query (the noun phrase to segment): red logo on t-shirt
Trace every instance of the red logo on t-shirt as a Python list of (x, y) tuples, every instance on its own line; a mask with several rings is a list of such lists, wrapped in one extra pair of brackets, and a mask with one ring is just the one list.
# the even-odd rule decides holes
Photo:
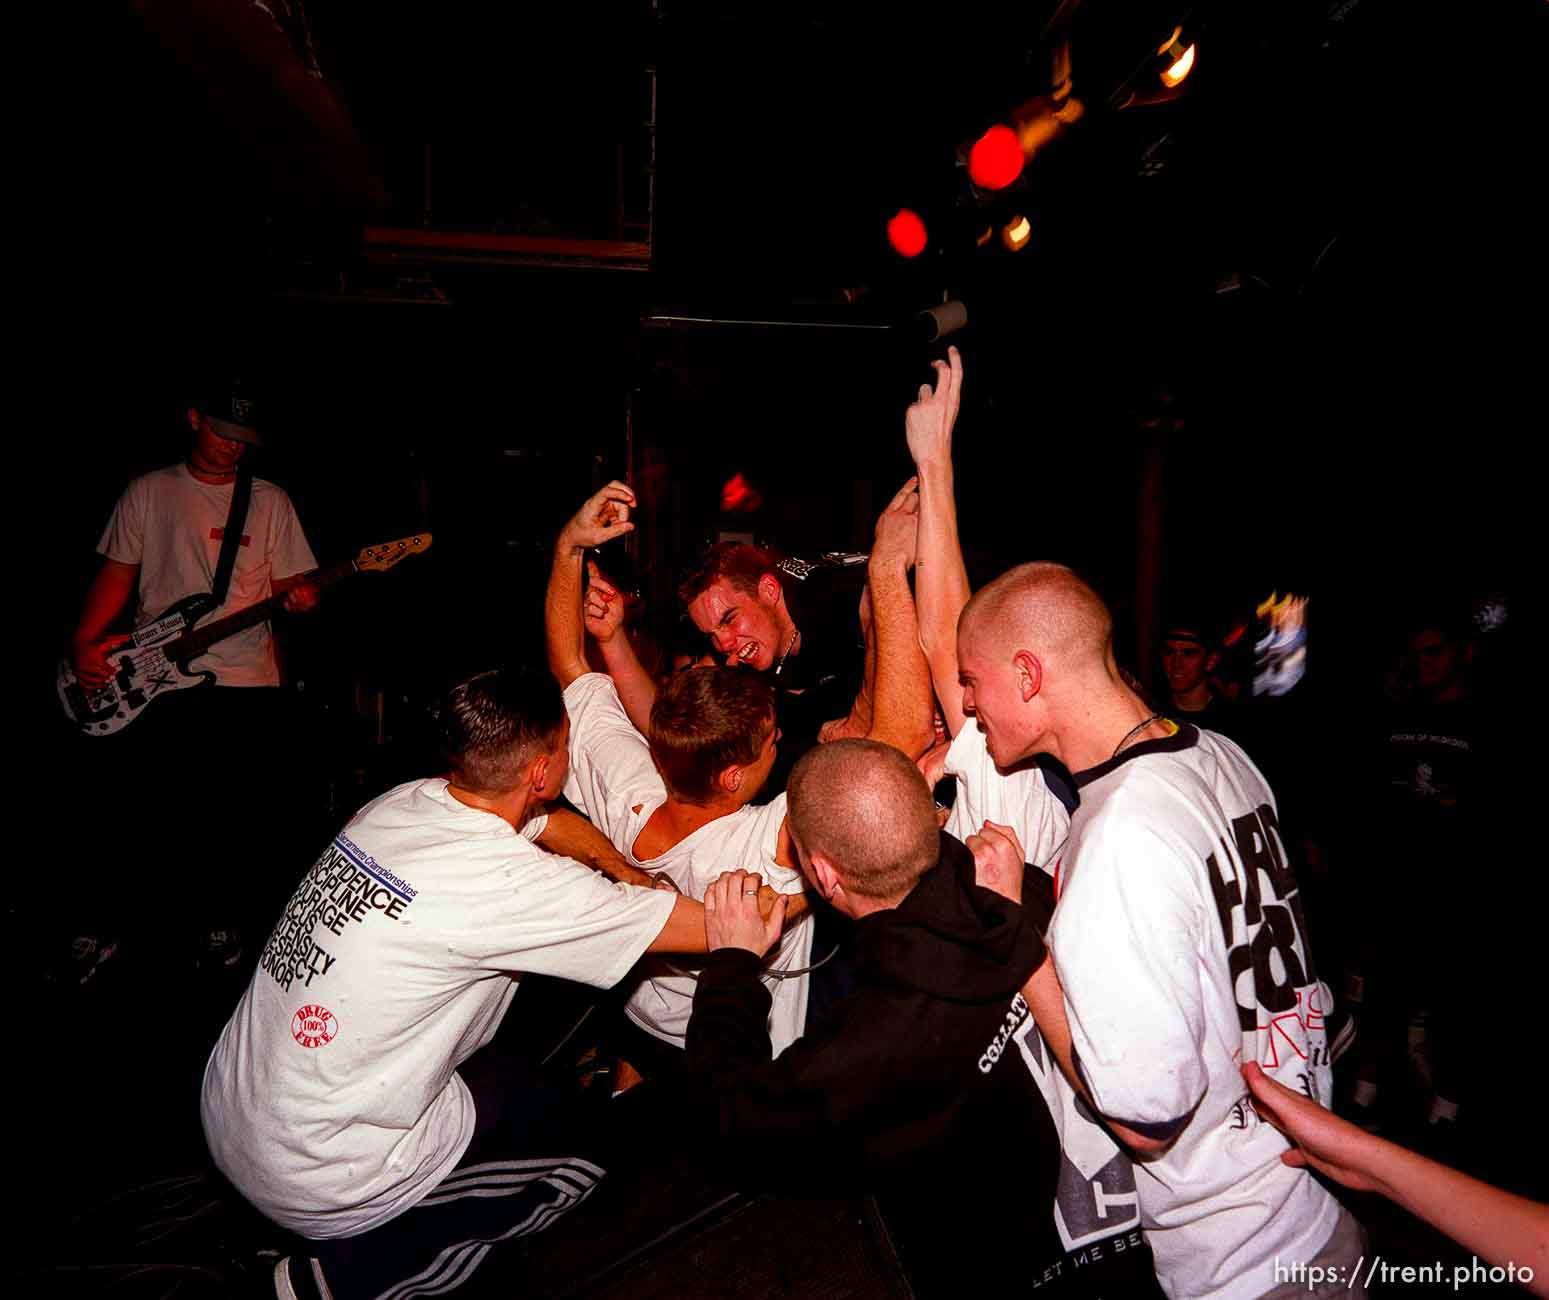
[[(225, 533), (223, 527), (219, 526), (211, 527), (210, 534), (210, 539), (218, 542), (224, 540)], [(246, 547), (251, 545), (251, 535), (243, 534), (240, 539), (239, 545)]]
[(331, 1011), (319, 1005), (302, 1005), (294, 1015), (292, 1023), (292, 1033), (297, 1042), (304, 1047), (313, 1048), (328, 1044), (338, 1034), (338, 1021)]

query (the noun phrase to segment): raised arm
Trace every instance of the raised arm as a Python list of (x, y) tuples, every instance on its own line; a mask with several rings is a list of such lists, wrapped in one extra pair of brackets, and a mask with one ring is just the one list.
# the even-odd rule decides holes
[(877, 667), (873, 719), (868, 738), (889, 744), (917, 760), (933, 740), (933, 708), (930, 673), (920, 646), (914, 598), (909, 586), (908, 571), (914, 562), (919, 503), (913, 478), (905, 484), (879, 518), (868, 567), (877, 655)]
[(626, 485), (614, 480), (590, 497), (562, 529), (556, 544), (545, 601), (545, 631), (549, 667), (563, 689), (589, 671), (584, 654), (581, 578), (584, 551), (635, 528), (628, 518), (635, 501), (634, 492)]
[(918, 605), (919, 636), (949, 734), (955, 737), (964, 722), (956, 652), (956, 622), (971, 593), (958, 535), (952, 460), (952, 433), (959, 407), (963, 365), (956, 347), (948, 349), (948, 360), (933, 362), (938, 375), (935, 388), (922, 384), (917, 401), (908, 408), (905, 419), (907, 442), (918, 472), (919, 514), (915, 592)]
[(602, 575), (593, 561), (587, 561), (588, 581), (584, 605), (584, 627), (601, 649), (605, 664), (629, 719), (642, 735), (649, 735), (649, 718), (656, 696), (656, 683), (641, 663), (627, 634), (623, 629), (624, 601), (622, 594)]
[(1500, 1189), (1371, 1134), (1269, 1078), (1255, 1062), (1242, 1067), (1256, 1110), (1294, 1144), (1281, 1158), (1289, 1166), (1310, 1166), (1347, 1187), (1381, 1193), (1496, 1267), (1511, 1266), (1532, 1294), (1549, 1297), (1549, 1206)]

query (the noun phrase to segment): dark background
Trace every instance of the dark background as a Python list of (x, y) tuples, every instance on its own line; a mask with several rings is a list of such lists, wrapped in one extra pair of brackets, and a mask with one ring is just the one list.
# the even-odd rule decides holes
[[(891, 326), (950, 294), (970, 303), (959, 492), (975, 579), (1034, 555), (1068, 560), (1098, 580), (1125, 623), (1121, 655), (1149, 667), (1130, 613), (1204, 604), (1223, 623), (1277, 588), (1315, 593), (1313, 662), (1325, 673), (1368, 650), (1421, 593), (1517, 588), (1523, 520), (1532, 503), (1533, 381), (1542, 350), (1534, 203), (1544, 153), (1532, 75), (1544, 48), (1544, 7), (1522, 2), (1471, 12), (1402, 4), (1080, 5), (1057, 27), (1053, 6), (797, 5), (755, 14), (704, 3), (610, 3), (548, 16), (459, 4), (412, 10), (314, 0), (279, 26), (253, 5), (146, 1), (113, 9), (48, 121), (53, 231), (70, 250), (55, 294), (67, 340), (52, 387), (68, 430), (48, 622), (61, 646), (94, 563), (91, 547), (125, 478), (180, 454), (184, 395), (205, 373), (237, 370), (268, 398), (266, 472), (290, 489), (323, 561), (420, 527), (437, 535), (430, 556), (337, 593), (292, 649), (314, 677), (442, 676), (487, 658), (535, 623), (543, 551), (561, 519), (599, 476), (629, 472), (660, 501), (636, 565), (659, 598), (694, 548), (728, 526), (804, 551), (864, 545), (872, 515), (908, 470), (899, 423), (929, 356)], [(1047, 85), (1047, 48), (1066, 33), (1084, 117), (1033, 159), (1015, 192), (985, 216), (1025, 211), (1035, 235), (1022, 254), (972, 246), (973, 203), (952, 151)], [(584, 259), (367, 257), (365, 226), (650, 242), (649, 270), (600, 269)], [(1145, 55), (1182, 18), (1200, 38), (1197, 68), (1172, 102), (1113, 107), (1156, 81)], [(904, 201), (924, 211), (936, 242), (911, 264), (886, 249), (882, 223)], [(717, 518), (719, 485), (741, 470), (766, 502), (754, 518)], [(649, 182), (650, 67), (656, 69), (655, 177)]]
[[(45, 558), (21, 675), (41, 718), (42, 816), (70, 850), (13, 894), (14, 951), (36, 976), (69, 940), (91, 870), (120, 862), (158, 889), (156, 848), (142, 828), (97, 822), (90, 772), (48, 689), (97, 561), (93, 548), (127, 479), (184, 454), (188, 397), (212, 375), (238, 375), (263, 396), (270, 440), (257, 464), (291, 493), (321, 563), (427, 528), (429, 553), (337, 587), (284, 637), (302, 696), (293, 833), (315, 845), (369, 795), (424, 770), (423, 705), (458, 675), (537, 650), (548, 550), (562, 521), (601, 479), (629, 474), (644, 501), (632, 554), (615, 558), (670, 625), (672, 585), (699, 546), (722, 531), (752, 532), (798, 553), (865, 546), (876, 513), (909, 471), (900, 418), (936, 354), (905, 326), (947, 296), (967, 302), (965, 404), (956, 444), (962, 536), (975, 583), (1033, 557), (1065, 560), (1091, 577), (1116, 610), (1121, 661), (1151, 679), (1157, 621), (1185, 612), (1225, 630), (1275, 591), (1310, 596), (1309, 674), (1283, 708), (1295, 780), (1277, 790), (1340, 846), (1360, 818), (1398, 635), (1424, 610), (1505, 597), (1514, 649), (1477, 676), (1510, 720), (1532, 718), (1525, 621), (1538, 581), (1543, 354), (1543, 81), (1549, 8), (1535, 0), (1469, 6), (1354, 0), (926, 4), (629, 0), (581, 6), (385, 5), (355, 0), (133, 0), (18, 46), (29, 98), (13, 126), (32, 171), (19, 195), (13, 384), (36, 403), (15, 435), (42, 465), (17, 507)], [(62, 1085), (60, 1204), (87, 1206), (74, 1171), (128, 1166), (163, 1134), (98, 1103), (129, 1062), (148, 1066), (119, 1104), (166, 1118), (168, 1138), (195, 1150), (189, 1085), (155, 1098), (161, 1076), (196, 1075), (234, 996), (183, 1009), (129, 987), (103, 1034), (66, 1005), (29, 1069)], [(1530, 804), (1499, 798), (1510, 823), (1459, 875), (1475, 961), (1457, 970), (1478, 1001), (1480, 1060), (1496, 1077), (1491, 1177), (1527, 1189), (1515, 1128), (1520, 1005), (1540, 916)], [(1036, 155), (1013, 191), (988, 201), (968, 187), (956, 155), (985, 128), (1049, 89), (1050, 50), (1064, 40), (1085, 114)], [(1198, 47), (1196, 70), (1161, 103), (1152, 55), (1179, 22)], [(933, 243), (909, 263), (888, 250), (883, 223), (903, 203), (925, 215)], [(1020, 211), (1034, 231), (1020, 254), (973, 237)], [(723, 515), (719, 491), (734, 472), (759, 488), (761, 511)], [(1454, 961), (1458, 935), (1423, 934), (1438, 963)]]

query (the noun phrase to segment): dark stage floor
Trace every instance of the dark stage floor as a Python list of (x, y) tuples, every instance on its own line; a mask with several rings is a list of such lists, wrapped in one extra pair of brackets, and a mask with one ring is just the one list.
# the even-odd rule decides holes
[[(197, 1088), (206, 1054), (243, 986), (245, 971), (172, 979), (163, 962), (123, 951), (81, 986), (59, 966), (40, 962), (24, 998), (34, 1054), (13, 1056), (13, 1080), (41, 1092), (38, 1104), (17, 1110), (24, 1161), (43, 1172), (39, 1185), (17, 1180), (18, 1241), (27, 1295), (191, 1298), (262, 1295), (275, 1257), (292, 1245), (223, 1185), (206, 1160), (197, 1115)], [(487, 1277), (481, 1295), (536, 1297), (710, 1297), (884, 1300), (913, 1295), (876, 1207), (866, 1199), (800, 1199), (730, 1194), (703, 1169), (685, 1161), (655, 1169), (649, 1178), (609, 1178), (590, 1201), (532, 1243), (504, 1275)], [(1463, 1122), (1454, 1163), (1531, 1195), (1532, 1162), (1525, 1160), (1509, 1106)], [(1469, 1256), (1392, 1207), (1368, 1197), (1351, 1197), (1351, 1205), (1370, 1228), (1374, 1250), (1389, 1264), (1467, 1264)], [(1417, 1138), (1418, 1099), (1393, 1097), (1384, 1118), (1395, 1138)], [(1445, 1288), (1438, 1295), (1510, 1295), (1508, 1287)], [(1408, 1282), (1374, 1294), (1431, 1295), (1424, 1285)]]

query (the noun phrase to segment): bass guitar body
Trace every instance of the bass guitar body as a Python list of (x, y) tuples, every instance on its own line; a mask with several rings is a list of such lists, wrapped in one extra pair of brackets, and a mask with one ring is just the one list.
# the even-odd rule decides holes
[(190, 672), (186, 664), (169, 657), (168, 650), (212, 607), (209, 594), (194, 594), (171, 606), (162, 616), (136, 629), (132, 636), (113, 656), (114, 676), (102, 689), (90, 690), (79, 681), (69, 660), (61, 661), (57, 675), (57, 692), (67, 715), (88, 735), (110, 735), (129, 725), (151, 701), (169, 692), (198, 686), (214, 680), (213, 672)]

